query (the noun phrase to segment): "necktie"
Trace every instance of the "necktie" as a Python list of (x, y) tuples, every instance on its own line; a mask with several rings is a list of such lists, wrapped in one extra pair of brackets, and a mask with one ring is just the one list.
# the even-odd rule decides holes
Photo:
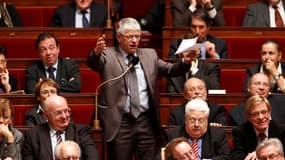
[[(129, 82), (130, 98), (130, 111), (133, 117), (137, 118), (141, 112), (140, 109), (140, 103), (138, 87), (137, 75), (136, 74), (135, 67), (132, 67), (128, 75)], [(134, 57), (133, 55), (128, 55), (127, 57), (129, 61), (129, 65), (130, 63)]]
[(83, 27), (89, 27), (89, 22), (86, 16), (87, 11), (86, 10), (82, 10), (81, 12), (82, 16), (82, 23)]
[(263, 133), (259, 133), (258, 136), (258, 141), (261, 142), (266, 138), (266, 135)]
[(47, 70), (49, 78), (51, 78), (51, 79), (55, 80), (54, 72), (56, 69), (55, 68), (51, 66), (51, 68), (50, 66)]
[(284, 27), (284, 24), (282, 18), (278, 9), (278, 6), (274, 5), (273, 7), (275, 12), (275, 19), (276, 27)]
[(195, 158), (195, 160), (198, 160), (199, 158), (199, 151), (198, 140), (197, 139), (193, 139), (191, 146), (192, 150), (193, 150), (193, 154)]
[(56, 132), (57, 144), (58, 144), (62, 142), (62, 139), (61, 134), (64, 132), (58, 131)]

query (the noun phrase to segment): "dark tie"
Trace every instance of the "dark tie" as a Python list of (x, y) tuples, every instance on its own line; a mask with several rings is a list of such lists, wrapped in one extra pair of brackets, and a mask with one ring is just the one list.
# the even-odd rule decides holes
[(275, 11), (275, 19), (276, 27), (284, 27), (284, 24), (282, 18), (278, 9), (278, 6), (274, 5), (273, 7)]
[[(133, 117), (137, 118), (141, 112), (140, 107), (141, 109), (140, 104), (139, 94), (138, 85), (137, 76), (136, 74), (135, 67), (132, 67), (128, 75), (129, 82), (130, 98), (130, 113), (131, 113)], [(134, 57), (133, 55), (128, 55), (127, 57), (129, 61), (129, 65), (130, 63)]]
[(89, 22), (86, 16), (87, 11), (86, 10), (82, 10), (81, 12), (82, 16), (82, 23), (83, 27), (89, 27)]
[(198, 160), (199, 158), (199, 151), (198, 140), (197, 139), (193, 139), (191, 146), (192, 150), (193, 150), (193, 154), (195, 158), (195, 160)]
[(50, 66), (47, 70), (49, 78), (51, 78), (51, 79), (55, 80), (54, 72), (56, 69), (55, 68), (51, 66), (51, 68)]
[(261, 142), (267, 137), (264, 133), (259, 133), (258, 136), (258, 141)]
[(61, 134), (64, 132), (58, 131), (56, 132), (57, 144), (58, 144), (62, 142), (62, 139)]

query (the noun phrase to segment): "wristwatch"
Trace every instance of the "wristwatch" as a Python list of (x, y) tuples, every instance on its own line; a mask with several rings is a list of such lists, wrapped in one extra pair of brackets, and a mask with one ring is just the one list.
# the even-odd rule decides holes
[(282, 74), (276, 74), (278, 75), (274, 76), (275, 81), (278, 81), (281, 75)]

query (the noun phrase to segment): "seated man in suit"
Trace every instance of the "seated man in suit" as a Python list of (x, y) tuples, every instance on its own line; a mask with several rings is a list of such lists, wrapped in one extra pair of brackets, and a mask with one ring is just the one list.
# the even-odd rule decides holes
[(23, 160), (38, 159), (36, 160), (45, 159), (54, 159), (54, 150), (57, 144), (63, 141), (68, 140), (72, 140), (79, 144), (81, 148), (82, 152), (82, 159), (89, 160), (98, 160), (98, 155), (96, 147), (92, 138), (92, 130), (89, 128), (91, 127), (70, 123), (70, 115), (71, 111), (69, 107), (65, 98), (57, 95), (52, 95), (45, 100), (43, 105), (44, 115), (47, 119), (47, 123), (42, 124), (30, 129), (25, 132), (22, 154)]
[(265, 140), (259, 144), (258, 145), (256, 149), (256, 153), (258, 160), (265, 160), (269, 159), (280, 160), (284, 160), (284, 153), (282, 144), (278, 138), (270, 138), (266, 140)]
[(81, 82), (80, 75), (78, 70), (78, 66), (76, 62), (70, 59), (60, 58), (59, 55), (60, 51), (60, 47), (58, 39), (52, 33), (44, 32), (39, 34), (36, 40), (35, 45), (37, 51), (38, 51), (40, 59), (36, 63), (26, 69), (26, 93), (35, 93), (35, 86), (37, 82), (42, 80), (48, 78), (54, 79), (59, 86), (59, 92), (66, 92), (75, 93), (80, 92)]
[[(184, 137), (177, 137), (179, 138), (175, 138), (168, 143), (165, 148), (164, 153), (165, 160), (175, 160), (184, 159), (191, 160), (195, 160), (194, 153), (193, 155), (193, 150), (188, 140)], [(163, 158), (161, 159), (163, 160)]]
[(90, 27), (104, 27), (107, 16), (107, 9), (105, 5), (93, 2), (93, 0), (72, 0), (75, 1), (71, 3), (66, 5), (61, 6), (57, 8), (51, 22), (50, 26), (55, 27), (73, 27), (77, 28)]
[[(191, 64), (191, 68), (189, 68), (189, 72), (185, 75), (179, 77), (169, 78), (168, 85), (168, 92), (173, 93), (179, 93), (183, 92), (183, 85), (187, 78), (192, 77), (198, 77), (203, 79), (206, 83), (208, 89), (220, 89), (220, 68), (215, 64), (205, 62), (200, 59), (213, 59), (228, 58), (227, 46), (225, 41), (215, 37), (208, 34), (210, 26), (209, 16), (201, 9), (195, 11), (192, 15), (191, 24), (191, 34), (183, 36), (185, 39), (192, 38), (195, 36), (198, 36), (198, 42), (203, 44), (199, 50), (192, 53), (193, 56)], [(178, 55), (174, 53), (176, 52), (183, 39), (177, 39), (172, 41), (170, 47), (169, 51), (168, 58), (173, 59), (178, 58)]]
[(57, 145), (55, 149), (55, 159), (58, 160), (76, 160), (80, 160), (81, 154), (81, 150), (79, 146), (76, 142), (69, 140), (62, 142)]
[[(207, 89), (204, 81), (198, 78), (193, 77), (187, 80), (184, 85), (184, 96), (187, 101), (190, 101), (194, 99), (200, 99), (206, 101), (207, 99)], [(208, 103), (206, 102), (210, 110), (209, 116), (208, 116), (210, 124), (219, 126), (222, 125), (227, 125), (226, 114), (224, 107), (216, 104)], [(184, 103), (172, 109), (170, 114), (169, 125), (183, 125), (185, 122), (185, 107), (187, 102)]]
[[(201, 49), (200, 57), (199, 58), (203, 59), (208, 58), (213, 59), (228, 58), (228, 54), (226, 42), (223, 40), (210, 35), (209, 32), (210, 27), (211, 23), (209, 18), (205, 11), (201, 9), (197, 9), (189, 18), (191, 20), (190, 27), (191, 34), (195, 36), (198, 36), (198, 42), (200, 43), (204, 43), (204, 45)], [(176, 51), (182, 40), (183, 39), (178, 39), (172, 41), (169, 52), (169, 58), (177, 58), (175, 54)]]
[(4, 46), (0, 46), (0, 93), (10, 93), (12, 91), (16, 91), (17, 89), (17, 81), (16, 77), (10, 74), (9, 73), (7, 67), (6, 52), (6, 48)]
[(187, 103), (185, 110), (185, 125), (177, 126), (179, 127), (172, 128), (167, 131), (167, 137), (166, 135), (167, 143), (173, 139), (181, 136), (186, 138), (190, 141), (192, 148), (196, 145), (197, 150), (194, 154), (196, 159), (229, 159), (230, 150), (227, 141), (225, 131), (221, 128), (208, 126), (208, 121), (210, 109), (205, 101), (200, 99), (194, 99)]
[(256, 154), (255, 149), (259, 142), (260, 144), (264, 139), (276, 137), (280, 139), (283, 145), (285, 141), (284, 126), (281, 126), (273, 120), (270, 120), (271, 111), (271, 107), (269, 101), (264, 96), (256, 95), (249, 98), (246, 103), (245, 111), (247, 122), (241, 125), (236, 128), (233, 128), (232, 132), (233, 138), (233, 149), (231, 155), (231, 160), (252, 159), (256, 159)]
[(224, 16), (223, 11), (222, 4), (222, 0), (171, 0), (171, 9), (173, 22), (173, 26), (189, 26), (190, 22), (190, 18), (193, 13), (194, 12), (198, 9), (201, 9), (205, 11), (209, 17), (211, 22), (213, 26), (224, 26), (225, 24)]
[(253, 74), (261, 72), (269, 76), (270, 80), (270, 92), (275, 93), (285, 93), (285, 67), (283, 63), (281, 63), (282, 57), (282, 51), (281, 46), (277, 41), (273, 40), (267, 40), (262, 44), (261, 49), (261, 63), (254, 67), (248, 68), (246, 74), (246, 78), (245, 83), (243, 88), (243, 92), (247, 93), (247, 89), (246, 89), (249, 79)]
[[(284, 27), (285, 17), (285, 0), (263, 0), (257, 2), (253, 4), (249, 4), (247, 7), (245, 16), (243, 20), (243, 26), (246, 27)], [(276, 18), (279, 17), (281, 18)]]
[(15, 27), (21, 27), (22, 25), (21, 19), (19, 14), (14, 6), (15, 5), (9, 4), (11, 3), (7, 4), (6, 2), (1, 1), (0, 4), (0, 27), (10, 27), (8, 28)]
[(41, 124), (46, 123), (47, 120), (45, 118), (43, 114), (43, 106), (42, 108), (43, 103), (46, 99), (48, 96), (59, 94), (59, 87), (57, 83), (53, 80), (49, 78), (47, 79), (43, 79), (43, 80), (38, 82), (35, 87), (35, 94), (36, 98), (39, 103), (37, 107), (30, 109), (25, 112), (25, 125), (28, 125), (33, 126)]
[[(247, 89), (249, 93), (249, 96), (258, 95), (266, 97), (269, 101), (271, 105), (272, 109), (271, 114), (272, 119), (276, 120), (279, 123), (285, 124), (285, 118), (283, 113), (285, 112), (285, 108), (281, 106), (285, 103), (285, 96), (283, 95), (270, 95), (269, 89), (270, 83), (269, 77), (266, 74), (262, 73), (255, 73), (250, 79), (248, 84), (248, 88)], [(245, 102), (241, 102), (241, 103), (229, 110), (230, 125), (240, 125), (246, 122), (246, 116), (244, 113), (245, 106)]]

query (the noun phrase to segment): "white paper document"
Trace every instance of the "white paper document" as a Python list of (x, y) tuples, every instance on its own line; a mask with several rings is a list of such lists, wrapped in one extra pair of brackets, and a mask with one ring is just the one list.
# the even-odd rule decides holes
[(196, 38), (188, 39), (183, 39), (178, 48), (176, 52), (174, 53), (176, 54), (180, 54), (180, 53), (189, 51), (194, 50), (198, 48), (201, 48), (201, 45), (204, 45), (201, 43), (197, 43), (198, 37), (194, 37)]

